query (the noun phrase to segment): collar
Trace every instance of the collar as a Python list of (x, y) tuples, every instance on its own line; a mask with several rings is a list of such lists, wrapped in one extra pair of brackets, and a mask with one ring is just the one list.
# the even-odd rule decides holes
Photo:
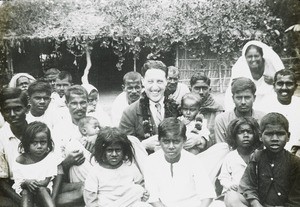
[(160, 107), (164, 107), (164, 101), (165, 97), (161, 97), (163, 98), (158, 102), (153, 102), (153, 101), (149, 99), (150, 108), (151, 107), (156, 107), (154, 106), (158, 103), (162, 106)]
[(8, 137), (9, 140), (16, 139), (18, 139), (13, 133), (10, 128), (10, 126), (6, 121), (1, 129), (1, 131), (4, 131), (6, 135), (4, 136)]

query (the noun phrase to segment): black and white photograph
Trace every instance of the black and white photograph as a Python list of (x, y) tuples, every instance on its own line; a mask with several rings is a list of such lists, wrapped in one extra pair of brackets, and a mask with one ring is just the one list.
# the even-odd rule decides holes
[(300, 0), (0, 0), (0, 207), (300, 207)]

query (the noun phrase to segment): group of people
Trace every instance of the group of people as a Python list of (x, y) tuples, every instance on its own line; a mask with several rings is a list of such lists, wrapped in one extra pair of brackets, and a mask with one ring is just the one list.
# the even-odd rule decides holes
[[(0, 108), (3, 119), (0, 130), (0, 204), (7, 206), (30, 206), (145, 207), (149, 206), (162, 207), (172, 207), (273, 206), (300, 206), (300, 135), (300, 131), (297, 125), (297, 119), (300, 113), (300, 98), (293, 95), (298, 85), (294, 71), (285, 68), (273, 50), (261, 42), (251, 41), (245, 45), (242, 56), (233, 68), (231, 81), (225, 99), (225, 109), (216, 101), (211, 93), (210, 80), (204, 73), (196, 73), (191, 77), (189, 86), (179, 82), (180, 77), (178, 68), (171, 66), (167, 67), (163, 62), (156, 60), (148, 60), (141, 69), (141, 73), (133, 72), (126, 73), (123, 78), (123, 92), (116, 97), (111, 108), (111, 117), (103, 110), (99, 101), (99, 91), (88, 82), (87, 73), (82, 79), (82, 85), (73, 84), (71, 73), (53, 68), (47, 70), (43, 79), (37, 80), (26, 73), (16, 74), (7, 87), (2, 89), (0, 95)], [(273, 54), (272, 59), (267, 56)]]

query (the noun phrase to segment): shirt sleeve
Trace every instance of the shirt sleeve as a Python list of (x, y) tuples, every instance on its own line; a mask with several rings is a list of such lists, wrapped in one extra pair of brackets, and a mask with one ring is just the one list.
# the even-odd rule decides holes
[(4, 143), (0, 142), (0, 178), (9, 178), (9, 167), (7, 161), (5, 157), (5, 154), (3, 144)]
[(218, 175), (218, 180), (219, 178), (221, 184), (223, 187), (225, 191), (227, 190), (233, 185), (232, 180), (232, 170), (230, 165), (230, 161), (228, 156), (226, 156), (224, 160), (221, 169), (219, 177)]
[(96, 192), (97, 194), (98, 190), (98, 186), (99, 184), (98, 180), (97, 175), (94, 170), (91, 170), (89, 174), (88, 174), (86, 179), (85, 181), (85, 185), (84, 189), (91, 192)]
[(120, 129), (124, 131), (127, 135), (131, 135), (136, 136), (136, 132), (134, 124), (135, 123), (133, 118), (130, 114), (130, 111), (126, 110), (125, 110), (122, 115), (119, 126)]
[(148, 191), (150, 195), (148, 201), (150, 203), (160, 202), (159, 195), (158, 179), (156, 177), (154, 172), (152, 171), (151, 164), (149, 161), (150, 160), (147, 160), (144, 177), (145, 181), (145, 187), (147, 191)]
[(215, 191), (210, 179), (209, 178), (207, 173), (204, 169), (202, 165), (198, 165), (194, 167), (193, 177), (195, 182), (196, 190), (198, 195), (201, 200), (211, 198), (215, 198), (216, 196)]
[(239, 186), (239, 192), (242, 193), (246, 200), (250, 201), (255, 199), (259, 201), (258, 190), (258, 179), (256, 169), (257, 163), (252, 161), (252, 162), (250, 161), (241, 179)]
[(215, 139), (217, 143), (224, 142), (225, 142), (226, 131), (226, 127), (225, 129), (222, 119), (222, 114), (221, 114), (217, 115), (217, 116), (215, 120), (215, 125), (214, 129)]
[(83, 195), (83, 196), (85, 204), (86, 207), (98, 207), (98, 197), (97, 192), (92, 192), (85, 189), (84, 188)]

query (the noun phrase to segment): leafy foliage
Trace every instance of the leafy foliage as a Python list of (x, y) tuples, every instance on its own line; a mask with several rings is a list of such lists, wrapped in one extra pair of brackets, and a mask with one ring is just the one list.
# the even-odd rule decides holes
[(283, 28), (281, 19), (274, 17), (270, 12), (264, 0), (247, 0), (243, 1), (237, 0), (148, 0), (69, 0), (16, 0), (2, 4), (0, 11), (0, 31), (6, 43), (13, 47), (20, 47), (20, 42), (29, 39), (37, 39), (44, 41), (50, 39), (55, 41), (57, 52), (64, 46), (76, 56), (83, 55), (88, 44), (97, 42), (102, 47), (111, 47), (119, 58), (119, 63), (117, 67), (121, 68), (125, 53), (132, 52), (137, 58), (141, 48), (151, 48), (152, 57), (157, 57), (162, 52), (170, 51), (175, 46), (186, 48), (196, 57), (212, 57), (230, 61), (238, 56), (242, 47), (248, 40), (259, 39), (272, 46), (279, 52), (282, 47)]

